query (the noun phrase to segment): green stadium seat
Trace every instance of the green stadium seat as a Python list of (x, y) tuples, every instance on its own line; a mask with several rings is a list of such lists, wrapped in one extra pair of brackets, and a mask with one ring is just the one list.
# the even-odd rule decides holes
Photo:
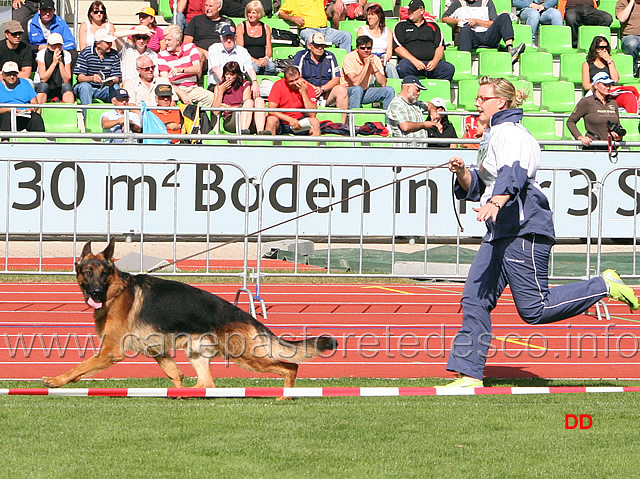
[(57, 138), (55, 143), (93, 143), (93, 140), (89, 138)]
[(479, 76), (502, 77), (511, 80), (517, 79), (512, 70), (512, 60), (511, 56), (508, 52), (486, 51), (482, 51), (479, 55)]
[(387, 27), (393, 32), (394, 29), (396, 25), (400, 20), (399, 18), (385, 18), (385, 26)]
[(472, 72), (472, 57), (470, 52), (454, 50), (447, 48), (444, 53), (444, 60), (455, 66), (455, 72), (453, 77), (453, 81), (458, 81), (477, 78)]
[(537, 117), (525, 116), (522, 120), (522, 125), (538, 140), (558, 140), (562, 139), (556, 134), (555, 125), (555, 118), (551, 117)]
[(521, 56), (520, 63), (520, 77), (528, 81), (535, 83), (539, 83), (549, 81), (555, 81), (559, 79), (554, 75), (553, 66), (553, 56), (551, 53), (543, 52), (529, 52), (525, 51)]
[[(638, 119), (625, 118), (624, 116), (620, 116), (620, 124), (624, 127), (627, 132), (624, 138), (625, 141), (632, 141), (636, 142), (640, 141), (640, 133), (638, 130)], [(640, 147), (629, 147), (630, 150), (635, 151), (639, 151)]]
[[(616, 17), (615, 9), (617, 0), (599, 0), (598, 7), (599, 10), (605, 11), (611, 14), (613, 21), (609, 27), (613, 30), (619, 30), (621, 27), (621, 23)], [(619, 34), (617, 38), (620, 38)]]
[(479, 86), (477, 80), (473, 79), (467, 80), (461, 80), (458, 84), (458, 94), (457, 103), (458, 107), (467, 111), (476, 111), (475, 102)]
[(427, 89), (425, 93), (422, 96), (423, 101), (429, 101), (435, 97), (439, 97), (445, 100), (446, 105), (446, 109), (456, 109), (451, 100), (451, 86), (449, 80), (426, 79), (422, 79), (421, 82)]
[(387, 86), (393, 87), (397, 95), (398, 94), (399, 94), (401, 90), (402, 84), (402, 79), (388, 78), (387, 79)]
[(582, 84), (582, 66), (586, 59), (586, 53), (566, 53), (560, 55), (560, 75), (559, 79), (563, 81), (567, 81), (578, 85)]
[(539, 50), (557, 55), (564, 53), (574, 53), (576, 50), (572, 47), (571, 28), (564, 25), (540, 25), (538, 33), (538, 44)]
[(511, 13), (512, 11), (512, 5), (511, 0), (494, 0), (493, 2), (495, 6), (496, 12), (498, 15), (504, 12)]
[(158, 15), (162, 16), (166, 22), (171, 23), (172, 17), (173, 17), (173, 13), (170, 7), (170, 1), (168, 0), (159, 0), (158, 5)]
[(525, 90), (528, 94), (527, 98), (524, 103), (521, 107), (524, 111), (539, 111), (540, 107), (534, 103), (534, 99), (533, 92), (534, 90), (532, 82), (523, 80), (514, 81), (514, 85), (517, 90)]
[[(386, 124), (385, 110), (380, 109), (379, 112), (381, 113), (356, 113), (353, 115), (354, 119), (354, 123), (357, 127), (363, 125), (367, 122), (380, 122)], [(362, 109), (354, 109), (357, 110), (371, 111), (373, 108), (364, 108)]]
[(614, 62), (620, 77), (617, 83), (622, 85), (637, 84), (640, 82), (640, 80), (634, 76), (634, 69), (633, 60), (632, 56), (625, 54), (618, 53), (620, 54), (612, 54), (611, 57)]
[(514, 33), (514, 37), (513, 44), (516, 46), (523, 42), (529, 48), (533, 45), (532, 38), (532, 31), (530, 26), (526, 24), (514, 23), (513, 26)]
[(552, 112), (563, 113), (572, 112), (575, 107), (575, 92), (573, 83), (562, 81), (556, 82), (545, 82), (541, 84), (541, 109)]
[[(449, 24), (442, 22), (437, 22), (437, 24), (440, 29), (442, 33), (445, 44), (450, 45), (448, 44), (453, 45), (453, 32), (452, 28)], [(452, 48), (448, 46), (447, 48)], [(441, 3), (444, 4), (444, 2)]]
[(78, 126), (77, 110), (74, 108), (43, 108), (41, 111), (42, 118), (47, 132), (70, 132), (77, 133), (82, 132)]
[(578, 28), (578, 50), (583, 52), (587, 52), (590, 47), (594, 37), (599, 36), (597, 35), (604, 36), (611, 44), (611, 31), (609, 27), (603, 26), (583, 25)]
[(265, 24), (272, 28), (276, 28), (282, 30), (290, 31), (290, 25), (284, 20), (280, 18), (276, 17), (268, 18), (264, 17), (260, 20)]
[(107, 109), (86, 109), (85, 112), (85, 128), (86, 132), (91, 133), (102, 133), (103, 131), (100, 120), (101, 114), (109, 110)]
[(337, 123), (342, 123), (342, 114), (334, 111), (332, 108), (318, 108), (317, 110), (316, 117), (319, 121), (323, 121), (328, 120)]
[(357, 32), (359, 28), (366, 25), (366, 22), (361, 20), (342, 20), (339, 25), (339, 30), (344, 31), (351, 33), (352, 37), (352, 47), (355, 48), (355, 43), (357, 36)]
[(47, 142), (47, 138), (41, 138), (37, 137), (27, 138), (18, 136), (13, 138), (12, 139), (13, 142), (36, 143), (43, 143)]
[(325, 50), (326, 51), (333, 53), (336, 58), (337, 62), (340, 67), (344, 58), (348, 53), (345, 49), (340, 48), (336, 47), (326, 47)]
[(394, 0), (376, 0), (375, 4), (376, 2), (380, 5), (384, 12), (392, 12), (393, 14), (394, 8)]
[(275, 45), (277, 46), (273, 46), (273, 58), (284, 59), (290, 58), (289, 56), (293, 57), (297, 52), (305, 48), (304, 46), (297, 47), (287, 46), (279, 46)]

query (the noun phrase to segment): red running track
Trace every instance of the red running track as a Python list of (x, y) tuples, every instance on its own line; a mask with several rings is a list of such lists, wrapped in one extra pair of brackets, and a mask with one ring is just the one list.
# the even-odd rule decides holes
[[(278, 335), (293, 336), (332, 334), (338, 339), (339, 347), (332, 355), (305, 363), (300, 368), (300, 377), (445, 377), (450, 375), (445, 368), (447, 351), (461, 320), (460, 301), (462, 285), (430, 284), (420, 285), (263, 285), (261, 294), (267, 305), (268, 319), (259, 318)], [(640, 378), (639, 348), (640, 314), (633, 314), (622, 303), (610, 302), (611, 321), (597, 321), (594, 310), (566, 321), (548, 325), (530, 326), (520, 320), (508, 289), (500, 300), (493, 314), (493, 339), (485, 375), (489, 377), (597, 378)], [(99, 350), (99, 341), (94, 332), (92, 311), (84, 302), (76, 284), (67, 283), (49, 284), (0, 284), (0, 379), (36, 378), (60, 374)], [(101, 373), (96, 377), (162, 377), (162, 372), (152, 359), (138, 356), (128, 359)], [(216, 358), (212, 362), (213, 377), (252, 377), (256, 375)], [(199, 286), (233, 302), (238, 285), (205, 284)], [(179, 350), (175, 357), (187, 376), (195, 375), (183, 352)], [(240, 307), (249, 309), (244, 295)]]

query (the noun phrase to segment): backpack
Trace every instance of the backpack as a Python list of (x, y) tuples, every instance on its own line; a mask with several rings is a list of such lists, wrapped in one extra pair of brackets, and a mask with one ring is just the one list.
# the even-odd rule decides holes
[[(208, 134), (212, 129), (211, 123), (206, 112), (201, 112), (199, 105), (190, 104), (188, 105), (181, 104), (180, 107), (182, 114), (182, 125), (181, 134)], [(201, 140), (185, 140), (188, 142), (195, 144), (202, 144)]]
[(293, 56), (289, 54), (288, 58), (281, 58), (273, 59), (274, 64), (275, 62), (276, 69), (276, 73), (284, 73), (287, 67), (291, 66), (293, 63)]
[(299, 35), (290, 31), (276, 28), (271, 28), (271, 35), (272, 39), (277, 43), (278, 41), (283, 42), (290, 42), (292, 46), (296, 47), (300, 45), (300, 39)]

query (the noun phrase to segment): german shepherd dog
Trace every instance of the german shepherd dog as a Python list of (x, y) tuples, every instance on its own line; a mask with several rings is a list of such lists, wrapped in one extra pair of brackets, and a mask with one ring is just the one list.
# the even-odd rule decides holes
[(186, 284), (162, 279), (144, 274), (134, 275), (119, 271), (113, 262), (114, 242), (113, 237), (107, 247), (97, 255), (92, 254), (90, 241), (84, 246), (81, 256), (75, 264), (78, 283), (89, 306), (93, 308), (97, 334), (103, 338), (100, 353), (86, 360), (60, 376), (42, 378), (47, 387), (59, 387), (99, 372), (121, 361), (131, 352), (152, 356), (176, 387), (183, 387), (183, 374), (171, 354), (174, 349), (184, 348), (197, 376), (196, 388), (215, 387), (210, 368), (210, 359), (218, 354), (249, 370), (262, 373), (274, 373), (284, 377), (284, 387), (294, 387), (299, 363), (318, 356), (322, 351), (333, 350), (338, 346), (335, 339), (327, 335), (295, 341), (289, 341), (276, 337), (267, 327), (239, 308), (213, 294)]

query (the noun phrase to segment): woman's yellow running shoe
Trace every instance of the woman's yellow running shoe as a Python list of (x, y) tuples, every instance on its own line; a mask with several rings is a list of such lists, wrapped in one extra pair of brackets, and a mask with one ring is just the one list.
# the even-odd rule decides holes
[(631, 287), (624, 284), (624, 283), (616, 271), (612, 269), (607, 269), (601, 273), (601, 276), (607, 285), (609, 293), (608, 292), (610, 298), (626, 303), (632, 310), (638, 310), (640, 306), (638, 299), (634, 291)]
[(484, 387), (482, 379), (478, 379), (468, 376), (463, 376), (444, 386), (440, 386), (438, 387), (455, 388)]

